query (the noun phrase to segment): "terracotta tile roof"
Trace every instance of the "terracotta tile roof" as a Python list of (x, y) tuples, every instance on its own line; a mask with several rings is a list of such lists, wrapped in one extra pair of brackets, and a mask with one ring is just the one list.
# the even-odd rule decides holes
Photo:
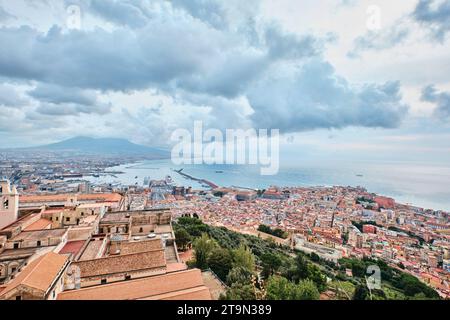
[(127, 213), (123, 212), (116, 212), (112, 213), (108, 213), (104, 215), (100, 222), (101, 224), (120, 223), (127, 223), (132, 219), (129, 217), (127, 217)]
[(59, 254), (66, 254), (70, 253), (74, 255), (75, 256), (78, 254), (86, 242), (85, 240), (80, 240), (82, 241), (73, 241), (67, 242), (67, 243), (59, 252)]
[[(19, 198), (19, 202), (25, 203), (36, 202), (63, 202), (73, 195), (70, 194), (56, 194), (54, 195), (21, 195)], [(111, 193), (107, 194), (81, 194), (77, 195), (77, 200), (79, 201), (116, 202), (120, 201), (123, 197), (119, 194), (115, 193)]]
[(24, 231), (31, 231), (42, 230), (48, 228), (52, 223), (51, 221), (47, 219), (41, 218), (24, 229)]
[(184, 263), (168, 263), (167, 266), (167, 272), (172, 272), (185, 270), (187, 269), (187, 265)]
[(53, 252), (50, 252), (33, 261), (20, 272), (12, 281), (8, 283), (5, 289), (1, 292), (1, 296), (6, 294), (15, 288), (21, 285), (33, 288), (41, 291), (45, 293), (50, 287), (59, 273), (63, 268), (68, 260), (68, 256), (64, 255), (60, 255)]
[(78, 266), (80, 269), (82, 278), (113, 274), (134, 271), (158, 268), (166, 266), (165, 254), (163, 249), (159, 250), (156, 250), (125, 255), (113, 256), (91, 260), (74, 262), (73, 264)]
[(38, 230), (32, 231), (26, 231), (22, 232), (18, 235), (15, 237), (10, 240), (12, 241), (31, 241), (45, 239), (52, 238), (56, 238), (64, 236), (67, 233), (68, 229), (63, 229), (61, 228), (59, 229)]
[(125, 281), (64, 292), (58, 295), (58, 300), (125, 300), (148, 299), (172, 299), (198, 300), (202, 299), (207, 300), (211, 300), (211, 296), (208, 289), (204, 285), (200, 269), (192, 269), (183, 271), (129, 281)]
[(149, 297), (139, 300), (211, 300), (211, 295), (209, 289), (205, 287), (201, 286), (201, 287), (192, 288), (163, 294)]
[(158, 250), (162, 249), (162, 246), (161, 239), (154, 239), (150, 240), (133, 242), (123, 241), (120, 244), (120, 255), (125, 255), (149, 251)]

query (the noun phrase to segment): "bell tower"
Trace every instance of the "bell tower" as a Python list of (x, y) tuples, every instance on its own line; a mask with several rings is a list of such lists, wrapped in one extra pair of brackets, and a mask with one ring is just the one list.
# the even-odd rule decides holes
[(18, 219), (19, 197), (16, 187), (11, 185), (9, 181), (2, 179), (0, 182), (0, 229), (2, 229), (10, 224), (14, 222)]

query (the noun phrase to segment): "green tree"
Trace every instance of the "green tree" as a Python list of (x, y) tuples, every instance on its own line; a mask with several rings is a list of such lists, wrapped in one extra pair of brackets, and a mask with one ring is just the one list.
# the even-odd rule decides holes
[(230, 270), (227, 277), (227, 282), (230, 286), (236, 283), (245, 284), (251, 284), (253, 275), (253, 273), (247, 269), (241, 266), (237, 266)]
[(296, 280), (296, 281), (308, 278), (309, 271), (308, 268), (308, 262), (302, 254), (298, 254), (295, 261), (296, 272), (296, 276), (294, 276), (294, 280)]
[(225, 295), (226, 296), (221, 297), (222, 300), (256, 300), (255, 288), (252, 285), (248, 284), (235, 283), (228, 289)]
[(323, 292), (326, 288), (327, 286), (326, 281), (326, 277), (318, 267), (312, 264), (308, 264), (308, 274), (307, 279), (308, 279), (314, 282), (320, 292)]
[(186, 249), (190, 242), (191, 244), (192, 239), (189, 233), (183, 228), (177, 228), (175, 231), (175, 235), (177, 247), (181, 250), (183, 251), (186, 250)]
[(352, 272), (353, 276), (358, 277), (364, 277), (366, 273), (366, 268), (365, 264), (361, 261), (359, 260), (355, 260), (352, 264)]
[(316, 300), (320, 298), (320, 294), (317, 288), (314, 283), (310, 280), (303, 280), (296, 284), (283, 277), (277, 276), (273, 276), (268, 279), (266, 290), (266, 299), (271, 300)]
[(232, 255), (233, 253), (233, 266), (236, 267), (241, 267), (251, 272), (253, 272), (255, 268), (255, 258), (250, 249), (246, 246), (242, 244), (237, 249), (233, 250)]
[(231, 254), (229, 250), (219, 247), (217, 247), (212, 250), (207, 260), (209, 268), (223, 281), (226, 281), (227, 276), (233, 265), (233, 259)]
[(297, 290), (296, 296), (297, 300), (317, 300), (320, 298), (320, 294), (318, 289), (314, 282), (310, 280), (302, 280), (296, 287), (296, 292)]
[(292, 295), (292, 283), (287, 280), (286, 278), (278, 276), (271, 276), (268, 280), (266, 286), (266, 300), (291, 300), (290, 298)]
[(192, 237), (200, 237), (203, 233), (207, 233), (209, 231), (209, 227), (205, 224), (199, 219), (198, 218), (184, 217), (180, 217), (177, 221), (177, 226), (180, 227), (184, 228)]
[(321, 260), (319, 255), (314, 252), (312, 252), (310, 256), (311, 256), (311, 261), (316, 262), (320, 262), (320, 260)]
[(367, 287), (364, 285), (357, 285), (354, 292), (353, 299), (354, 300), (366, 300), (368, 296), (369, 293)]
[(282, 261), (281, 260), (277, 255), (270, 253), (265, 253), (261, 256), (261, 260), (263, 268), (262, 275), (266, 278), (272, 275), (278, 270), (281, 265)]
[(208, 259), (213, 249), (218, 245), (205, 233), (200, 236), (202, 237), (196, 239), (193, 243), (195, 262), (196, 267), (203, 270), (208, 268)]

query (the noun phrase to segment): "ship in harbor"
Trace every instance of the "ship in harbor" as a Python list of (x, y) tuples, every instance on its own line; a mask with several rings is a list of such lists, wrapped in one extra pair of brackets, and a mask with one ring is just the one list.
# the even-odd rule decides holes
[(165, 182), (169, 185), (172, 185), (174, 182), (171, 176), (169, 175), (168, 174), (165, 178)]

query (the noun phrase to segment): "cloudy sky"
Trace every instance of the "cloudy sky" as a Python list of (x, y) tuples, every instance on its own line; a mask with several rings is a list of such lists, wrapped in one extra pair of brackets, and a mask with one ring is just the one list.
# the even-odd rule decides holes
[(216, 128), (277, 128), (282, 132), (284, 149), (309, 155), (450, 161), (450, 0), (371, 1), (343, 0), (170, 0), (0, 0), (0, 147), (39, 145), (81, 135), (96, 137), (124, 137), (136, 143), (157, 146), (167, 145), (174, 128), (192, 128), (194, 120), (203, 120), (206, 126)]

